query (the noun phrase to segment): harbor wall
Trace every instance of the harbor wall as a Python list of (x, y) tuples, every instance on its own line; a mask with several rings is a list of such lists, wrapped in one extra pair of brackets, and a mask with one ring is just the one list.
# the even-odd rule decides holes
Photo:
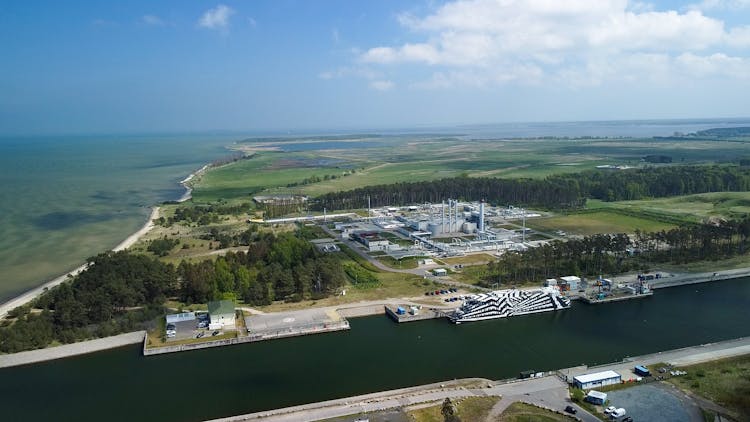
[(137, 331), (104, 338), (63, 345), (59, 346), (4, 355), (0, 355), (0, 368), (10, 367), (31, 364), (51, 360), (66, 358), (120, 347), (143, 342), (146, 336), (146, 331)]

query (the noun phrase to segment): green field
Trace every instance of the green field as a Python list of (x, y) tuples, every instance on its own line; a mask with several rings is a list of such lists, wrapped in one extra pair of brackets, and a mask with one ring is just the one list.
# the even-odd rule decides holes
[(670, 229), (676, 227), (675, 225), (643, 217), (637, 217), (604, 210), (600, 211), (527, 220), (527, 227), (544, 232), (553, 232), (561, 230), (569, 234), (582, 235), (588, 235), (600, 233), (633, 233), (637, 229), (650, 232)]
[[(329, 192), (352, 189), (363, 186), (408, 181), (420, 181), (465, 175), (471, 177), (522, 177), (539, 178), (554, 174), (578, 172), (604, 164), (623, 164), (636, 167), (643, 165), (640, 158), (647, 154), (666, 154), (681, 164), (734, 160), (739, 156), (750, 155), (750, 143), (700, 140), (646, 139), (480, 139), (464, 140), (449, 136), (427, 135), (413, 135), (377, 136), (365, 135), (346, 142), (349, 147), (341, 147), (341, 137), (331, 137), (332, 145), (322, 136), (311, 141), (307, 138), (251, 141), (238, 144), (236, 148), (255, 155), (252, 159), (239, 161), (210, 171), (195, 183), (194, 197), (196, 202), (243, 198), (266, 190), (299, 193), (314, 196)], [(281, 148), (291, 143), (308, 143), (312, 141), (320, 150), (302, 152), (260, 151), (260, 149)], [(352, 170), (353, 174), (335, 179), (287, 188), (286, 184), (297, 183), (310, 176), (341, 175)]]
[(604, 202), (596, 200), (588, 200), (588, 208), (610, 208), (626, 210), (637, 213), (663, 214), (694, 221), (698, 221), (717, 216), (728, 218), (743, 216), (750, 213), (750, 192), (717, 192), (710, 193), (664, 198), (646, 200), (611, 202)]
[[(261, 153), (251, 158), (233, 163), (208, 171), (194, 183), (193, 201), (200, 203), (216, 201), (220, 199), (248, 201), (253, 195), (266, 189), (277, 188), (286, 188), (287, 184), (300, 182), (306, 178), (317, 176), (322, 178), (326, 175), (342, 174), (345, 170), (331, 166), (315, 165), (326, 161), (311, 156), (296, 154), (274, 153)], [(300, 190), (296, 187), (288, 189), (295, 192)]]
[[(457, 415), (461, 421), (481, 421), (486, 420), (492, 408), (501, 398), (495, 397), (469, 397), (462, 399), (454, 400)], [(442, 404), (434, 406), (408, 411), (409, 420), (416, 422), (443, 422), (445, 419), (441, 412), (443, 405)]]
[(687, 375), (670, 378), (669, 381), (681, 388), (690, 391), (706, 398), (729, 409), (734, 414), (728, 415), (737, 420), (750, 420), (750, 354), (735, 358), (731, 358), (679, 368), (687, 372)]
[(502, 422), (566, 422), (574, 420), (574, 419), (568, 416), (550, 411), (542, 408), (521, 402), (516, 402), (512, 404), (502, 413), (497, 421)]

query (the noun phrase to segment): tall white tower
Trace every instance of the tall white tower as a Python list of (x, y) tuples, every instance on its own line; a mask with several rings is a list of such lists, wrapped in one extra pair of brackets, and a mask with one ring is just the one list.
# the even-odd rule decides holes
[(485, 230), (484, 223), (485, 207), (485, 203), (483, 199), (480, 203), (479, 212), (479, 217), (478, 230), (481, 234)]

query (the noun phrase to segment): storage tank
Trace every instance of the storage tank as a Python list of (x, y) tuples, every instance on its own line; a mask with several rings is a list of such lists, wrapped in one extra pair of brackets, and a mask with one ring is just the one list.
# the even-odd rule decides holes
[(433, 236), (437, 236), (443, 233), (443, 225), (440, 223), (429, 223), (426, 228), (432, 235)]

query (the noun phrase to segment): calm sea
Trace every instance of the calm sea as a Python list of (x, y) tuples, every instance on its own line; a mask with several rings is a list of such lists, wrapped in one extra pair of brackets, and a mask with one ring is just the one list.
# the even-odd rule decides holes
[(178, 199), (184, 191), (178, 182), (204, 164), (229, 152), (223, 147), (238, 138), (226, 136), (172, 136), (156, 137), (134, 136), (85, 136), (87, 137), (0, 138), (0, 302), (76, 267), (88, 257), (113, 247), (144, 224), (149, 212), (148, 207), (163, 201)]

